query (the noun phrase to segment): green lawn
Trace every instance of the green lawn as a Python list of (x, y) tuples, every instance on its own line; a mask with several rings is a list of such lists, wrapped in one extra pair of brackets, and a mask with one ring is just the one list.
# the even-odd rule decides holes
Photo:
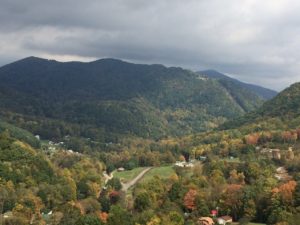
[(164, 166), (160, 167), (156, 167), (152, 169), (144, 175), (140, 182), (144, 182), (149, 180), (155, 176), (158, 176), (162, 178), (168, 178), (172, 175), (176, 173), (175, 172), (173, 168), (173, 166)]
[[(248, 225), (265, 225), (267, 224), (259, 223), (250, 223), (252, 222), (248, 223)], [(230, 224), (234, 225), (238, 225), (240, 223), (235, 222)]]
[(241, 162), (239, 158), (231, 158), (233, 159), (229, 158), (224, 158), (223, 161), (226, 161), (228, 163), (241, 163)]
[(123, 182), (125, 183), (133, 179), (141, 172), (146, 168), (144, 167), (139, 167), (134, 169), (121, 172), (115, 171), (113, 174), (114, 177), (118, 178)]

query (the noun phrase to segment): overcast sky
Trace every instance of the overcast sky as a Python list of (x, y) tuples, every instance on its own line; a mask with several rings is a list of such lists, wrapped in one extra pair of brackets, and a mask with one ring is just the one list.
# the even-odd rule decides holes
[(170, 66), (181, 66), (188, 69), (199, 70), (212, 68), (231, 75), (241, 80), (265, 86), (273, 89), (280, 90), (295, 82), (300, 80), (300, 1), (296, 0), (167, 0), (55, 0), (48, 1), (33, 0), (0, 0), (0, 66), (31, 55), (63, 61), (75, 60), (86, 61), (107, 57), (119, 58), (128, 61), (142, 63), (158, 63)]

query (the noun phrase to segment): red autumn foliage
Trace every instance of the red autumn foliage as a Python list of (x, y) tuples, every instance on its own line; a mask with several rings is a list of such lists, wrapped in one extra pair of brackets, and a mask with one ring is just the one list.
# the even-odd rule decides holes
[(117, 191), (112, 191), (109, 195), (110, 202), (113, 204), (117, 203), (119, 201), (120, 197), (120, 193)]

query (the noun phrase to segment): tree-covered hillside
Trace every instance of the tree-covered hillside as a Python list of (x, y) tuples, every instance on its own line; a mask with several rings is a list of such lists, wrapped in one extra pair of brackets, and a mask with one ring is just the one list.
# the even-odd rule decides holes
[(103, 59), (88, 63), (75, 62), (63, 63), (51, 60), (30, 57), (0, 68), (0, 103), (1, 115), (5, 120), (27, 129), (36, 134), (40, 134), (42, 138), (60, 138), (67, 135), (80, 136), (102, 141), (114, 141), (120, 135), (134, 135), (145, 137), (158, 138), (169, 135), (182, 135), (212, 129), (228, 119), (237, 117), (256, 108), (262, 104), (263, 100), (256, 93), (236, 84), (223, 84), (218, 80), (208, 78), (184, 69), (172, 67), (168, 68), (161, 65), (147, 65), (133, 64), (113, 59)]
[(235, 84), (244, 88), (250, 91), (255, 93), (262, 98), (266, 100), (267, 100), (271, 99), (277, 95), (277, 92), (273, 90), (256, 85), (242, 82), (238, 80), (225, 75), (217, 71), (213, 70), (206, 70), (202, 71), (197, 72), (210, 78), (217, 79), (221, 81), (222, 82), (228, 83)]
[(237, 119), (229, 121), (222, 125), (219, 129), (227, 128), (238, 128), (242, 126), (253, 125), (265, 124), (266, 125), (261, 127), (273, 126), (273, 130), (276, 127), (282, 128), (283, 127), (297, 128), (300, 124), (300, 83), (295, 83), (278, 94), (277, 96), (270, 100), (265, 102), (262, 106), (255, 111), (249, 113)]
[(82, 217), (82, 213), (94, 215), (95, 220), (100, 221), (96, 215), (101, 213), (101, 207), (97, 199), (103, 184), (102, 176), (103, 164), (97, 160), (84, 155), (62, 149), (58, 149), (47, 156), (41, 149), (35, 149), (27, 143), (12, 137), (8, 129), (0, 133), (0, 219), (2, 224), (26, 225), (29, 224), (45, 224), (45, 220), (49, 224), (73, 224)]
[(29, 144), (34, 147), (39, 147), (40, 145), (40, 143), (38, 139), (31, 133), (26, 130), (20, 128), (12, 125), (6, 122), (0, 120), (0, 132), (8, 131), (10, 135), (12, 137), (25, 142)]

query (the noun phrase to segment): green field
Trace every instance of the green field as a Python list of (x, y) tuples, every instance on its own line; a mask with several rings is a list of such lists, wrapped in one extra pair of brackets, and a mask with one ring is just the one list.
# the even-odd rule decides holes
[(162, 178), (168, 178), (172, 175), (176, 173), (175, 172), (173, 168), (173, 166), (164, 166), (160, 167), (156, 167), (152, 169), (147, 173), (145, 175), (141, 180), (140, 182), (144, 182), (149, 180), (155, 176), (158, 176)]
[[(259, 223), (250, 223), (252, 222), (248, 223), (248, 225), (265, 225), (267, 224)], [(234, 225), (238, 225), (240, 223), (235, 222), (230, 224)]]
[(139, 167), (134, 169), (121, 172), (115, 171), (113, 174), (113, 176), (120, 179), (121, 181), (121, 182), (125, 183), (133, 179), (146, 168), (144, 167)]
[(229, 158), (226, 158), (222, 160), (228, 163), (241, 163), (241, 162), (239, 158), (231, 158), (233, 159)]

